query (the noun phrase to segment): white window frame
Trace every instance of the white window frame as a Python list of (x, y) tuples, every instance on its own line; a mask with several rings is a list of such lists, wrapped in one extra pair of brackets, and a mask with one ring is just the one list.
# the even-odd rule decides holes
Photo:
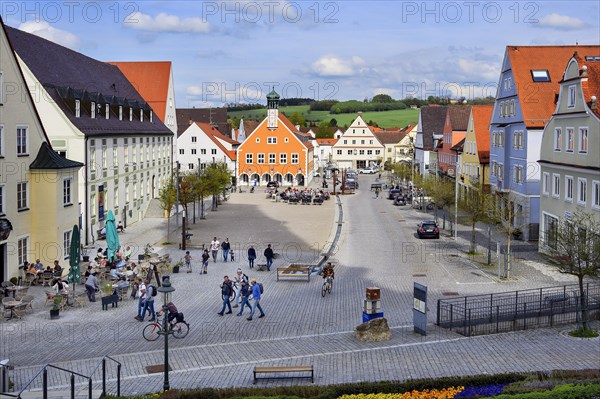
[(258, 153), (257, 156), (257, 164), (265, 164), (265, 154), (263, 153)]
[(292, 153), (291, 156), (291, 164), (298, 164), (299, 162), (299, 154), (297, 153)]
[[(30, 183), (26, 181), (22, 181), (17, 183), (17, 210), (19, 211), (23, 211), (28, 209), (29, 207), (29, 190), (28, 183)], [(25, 193), (24, 199), (20, 193), (21, 193), (22, 189), (21, 187), (25, 188)], [(19, 195), (21, 195), (21, 201), (19, 201)]]
[(123, 106), (121, 105), (119, 105), (119, 120), (122, 121), (123, 119)]
[[(29, 149), (28, 130), (28, 126), (22, 125), (17, 125), (16, 127), (17, 139), (17, 156), (25, 156), (29, 154)], [(19, 131), (24, 131), (24, 139), (25, 143), (24, 148), (24, 152), (19, 150)], [(21, 140), (23, 140), (22, 137)]]
[(70, 246), (71, 240), (72, 230), (65, 230), (67, 231), (63, 231), (63, 258), (64, 260), (69, 259), (70, 255)]
[(212, 150), (211, 148), (211, 155), (217, 155), (217, 149), (213, 148)]
[(577, 181), (578, 181), (577, 200), (577, 204), (580, 205), (585, 206), (587, 202), (587, 178), (578, 178)]
[(287, 164), (287, 153), (280, 153), (280, 164)]
[(17, 240), (17, 264), (22, 265), (27, 259), (29, 244), (29, 236), (22, 236), (24, 237), (19, 237)]
[(5, 185), (0, 185), (0, 215), (5, 215)]
[(194, 148), (191, 149), (191, 154), (194, 155), (198, 154), (197, 153), (197, 150)]
[[(572, 127), (566, 127), (565, 142), (565, 151), (568, 152), (574, 152), (575, 133), (575, 129)], [(570, 137), (569, 136), (569, 132), (571, 132), (572, 133)], [(568, 139), (571, 138), (571, 140)]]
[(555, 152), (560, 152), (562, 149), (562, 127), (556, 127), (554, 130), (554, 143), (553, 147)]
[(599, 210), (600, 210), (600, 181), (598, 180), (592, 180), (592, 201), (591, 205), (592, 209)]
[(549, 196), (549, 192), (550, 174), (547, 172), (543, 172), (542, 175), (542, 194), (546, 196)]
[(129, 107), (129, 120), (130, 122), (133, 121), (133, 107)]
[(246, 156), (246, 164), (253, 164), (253, 154), (251, 153), (247, 153)]
[(267, 144), (277, 144), (277, 137), (267, 137)]
[(201, 155), (206, 155), (207, 153), (205, 148), (201, 149)]
[(560, 198), (560, 174), (557, 174), (553, 173), (552, 176), (552, 194), (553, 198)]
[(339, 155), (342, 155), (343, 151), (340, 149), (335, 150), (338, 152), (335, 154)]
[(109, 120), (110, 110), (110, 106), (111, 105), (107, 104), (105, 106), (105, 119)]
[[(589, 149), (589, 128), (587, 127), (579, 127), (578, 132), (578, 152), (581, 154), (587, 154)], [(585, 141), (584, 138), (583, 131), (587, 132), (585, 134)], [(585, 142), (585, 147), (584, 144), (584, 140)]]
[(80, 118), (81, 112), (81, 103), (79, 99), (76, 99), (75, 102), (75, 116), (76, 118)]
[(180, 148), (179, 151), (179, 155), (184, 155), (185, 150), (182, 148)]
[(573, 202), (574, 182), (573, 176), (567, 175), (565, 175), (565, 192), (564, 197), (565, 201), (569, 202)]
[(91, 118), (94, 119), (95, 119), (96, 113), (96, 104), (95, 102), (91, 102), (90, 109)]
[(72, 201), (72, 185), (73, 179), (70, 177), (68, 177), (63, 179), (63, 206), (69, 206), (73, 204)]
[(567, 107), (570, 108), (574, 108), (576, 105), (576, 85), (569, 85), (568, 88)]
[(269, 164), (276, 164), (277, 160), (277, 158), (276, 153), (269, 153), (268, 156), (268, 160)]
[(196, 136), (192, 136), (191, 138), (191, 142), (194, 143), (198, 142), (197, 141), (197, 137)]

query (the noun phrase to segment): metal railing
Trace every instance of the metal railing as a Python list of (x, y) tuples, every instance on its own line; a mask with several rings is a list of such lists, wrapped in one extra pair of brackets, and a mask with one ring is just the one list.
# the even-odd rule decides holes
[(76, 393), (75, 386), (76, 386), (75, 379), (76, 376), (87, 380), (87, 385), (86, 389), (88, 398), (91, 399), (93, 394), (92, 387), (93, 382), (92, 377), (101, 366), (102, 368), (102, 392), (101, 397), (105, 397), (107, 394), (106, 384), (107, 378), (107, 359), (117, 364), (117, 380), (116, 382), (117, 396), (120, 396), (121, 374), (121, 370), (122, 364), (118, 361), (109, 356), (104, 356), (99, 363), (90, 374), (89, 376), (70, 370), (50, 364), (44, 366), (16, 393), (0, 392), (0, 397), (7, 397), (21, 399), (21, 395), (25, 392), (40, 375), (42, 375), (42, 389), (41, 393), (43, 399), (48, 399), (48, 370), (52, 369), (71, 374), (70, 375), (69, 382), (70, 394), (71, 398), (75, 398)]
[[(562, 286), (462, 297), (438, 300), (436, 325), (449, 329), (463, 335), (470, 336), (520, 330), (537, 327), (551, 326), (558, 324), (579, 323), (580, 308), (581, 306), (579, 284), (571, 284)], [(589, 282), (584, 285), (585, 295), (586, 312), (600, 308), (600, 283), (594, 282)]]

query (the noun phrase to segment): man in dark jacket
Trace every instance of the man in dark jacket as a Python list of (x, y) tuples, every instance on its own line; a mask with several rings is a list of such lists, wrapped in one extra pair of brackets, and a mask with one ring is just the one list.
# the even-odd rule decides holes
[(249, 263), (249, 267), (251, 270), (254, 266), (254, 260), (255, 260), (257, 256), (256, 251), (253, 246), (250, 246), (248, 249), (247, 254)]
[(266, 263), (267, 269), (269, 272), (272, 265), (274, 256), (274, 253), (271, 247), (271, 244), (268, 244), (268, 245), (264, 252), (264, 255), (266, 259)]
[(230, 248), (230, 244), (228, 240), (228, 238), (226, 238), (226, 239), (221, 245), (222, 253), (224, 262), (227, 262), (227, 259), (229, 254)]
[(225, 312), (225, 308), (228, 307), (226, 314), (232, 314), (232, 309), (230, 301), (233, 291), (232, 283), (229, 279), (227, 275), (226, 275), (223, 282), (220, 286), (222, 291), (223, 306), (221, 312), (218, 312), (218, 315), (223, 316)]

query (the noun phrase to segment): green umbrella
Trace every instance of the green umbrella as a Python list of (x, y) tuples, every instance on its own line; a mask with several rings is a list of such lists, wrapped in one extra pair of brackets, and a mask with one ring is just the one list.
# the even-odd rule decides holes
[(106, 229), (106, 240), (108, 248), (107, 251), (107, 257), (109, 262), (113, 262), (117, 259), (116, 254), (120, 246), (119, 240), (115, 224), (115, 218), (112, 210), (109, 210), (107, 215), (105, 227)]
[(69, 252), (69, 260), (70, 268), (68, 278), (69, 283), (80, 283), (80, 269), (79, 265), (80, 255), (80, 237), (78, 225), (74, 225), (71, 237)]

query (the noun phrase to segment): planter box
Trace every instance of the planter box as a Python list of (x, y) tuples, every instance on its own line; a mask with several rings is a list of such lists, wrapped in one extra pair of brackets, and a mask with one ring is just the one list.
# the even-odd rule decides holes
[(119, 297), (118, 295), (109, 295), (111, 296), (106, 296), (101, 298), (102, 306), (102, 310), (108, 310), (108, 305), (112, 303), (112, 307), (118, 307)]
[(58, 309), (51, 309), (50, 312), (50, 319), (53, 320), (54, 320), (59, 318), (59, 314), (60, 310)]
[(179, 273), (179, 268), (180, 270), (179, 266), (173, 266), (172, 274), (173, 273)]

